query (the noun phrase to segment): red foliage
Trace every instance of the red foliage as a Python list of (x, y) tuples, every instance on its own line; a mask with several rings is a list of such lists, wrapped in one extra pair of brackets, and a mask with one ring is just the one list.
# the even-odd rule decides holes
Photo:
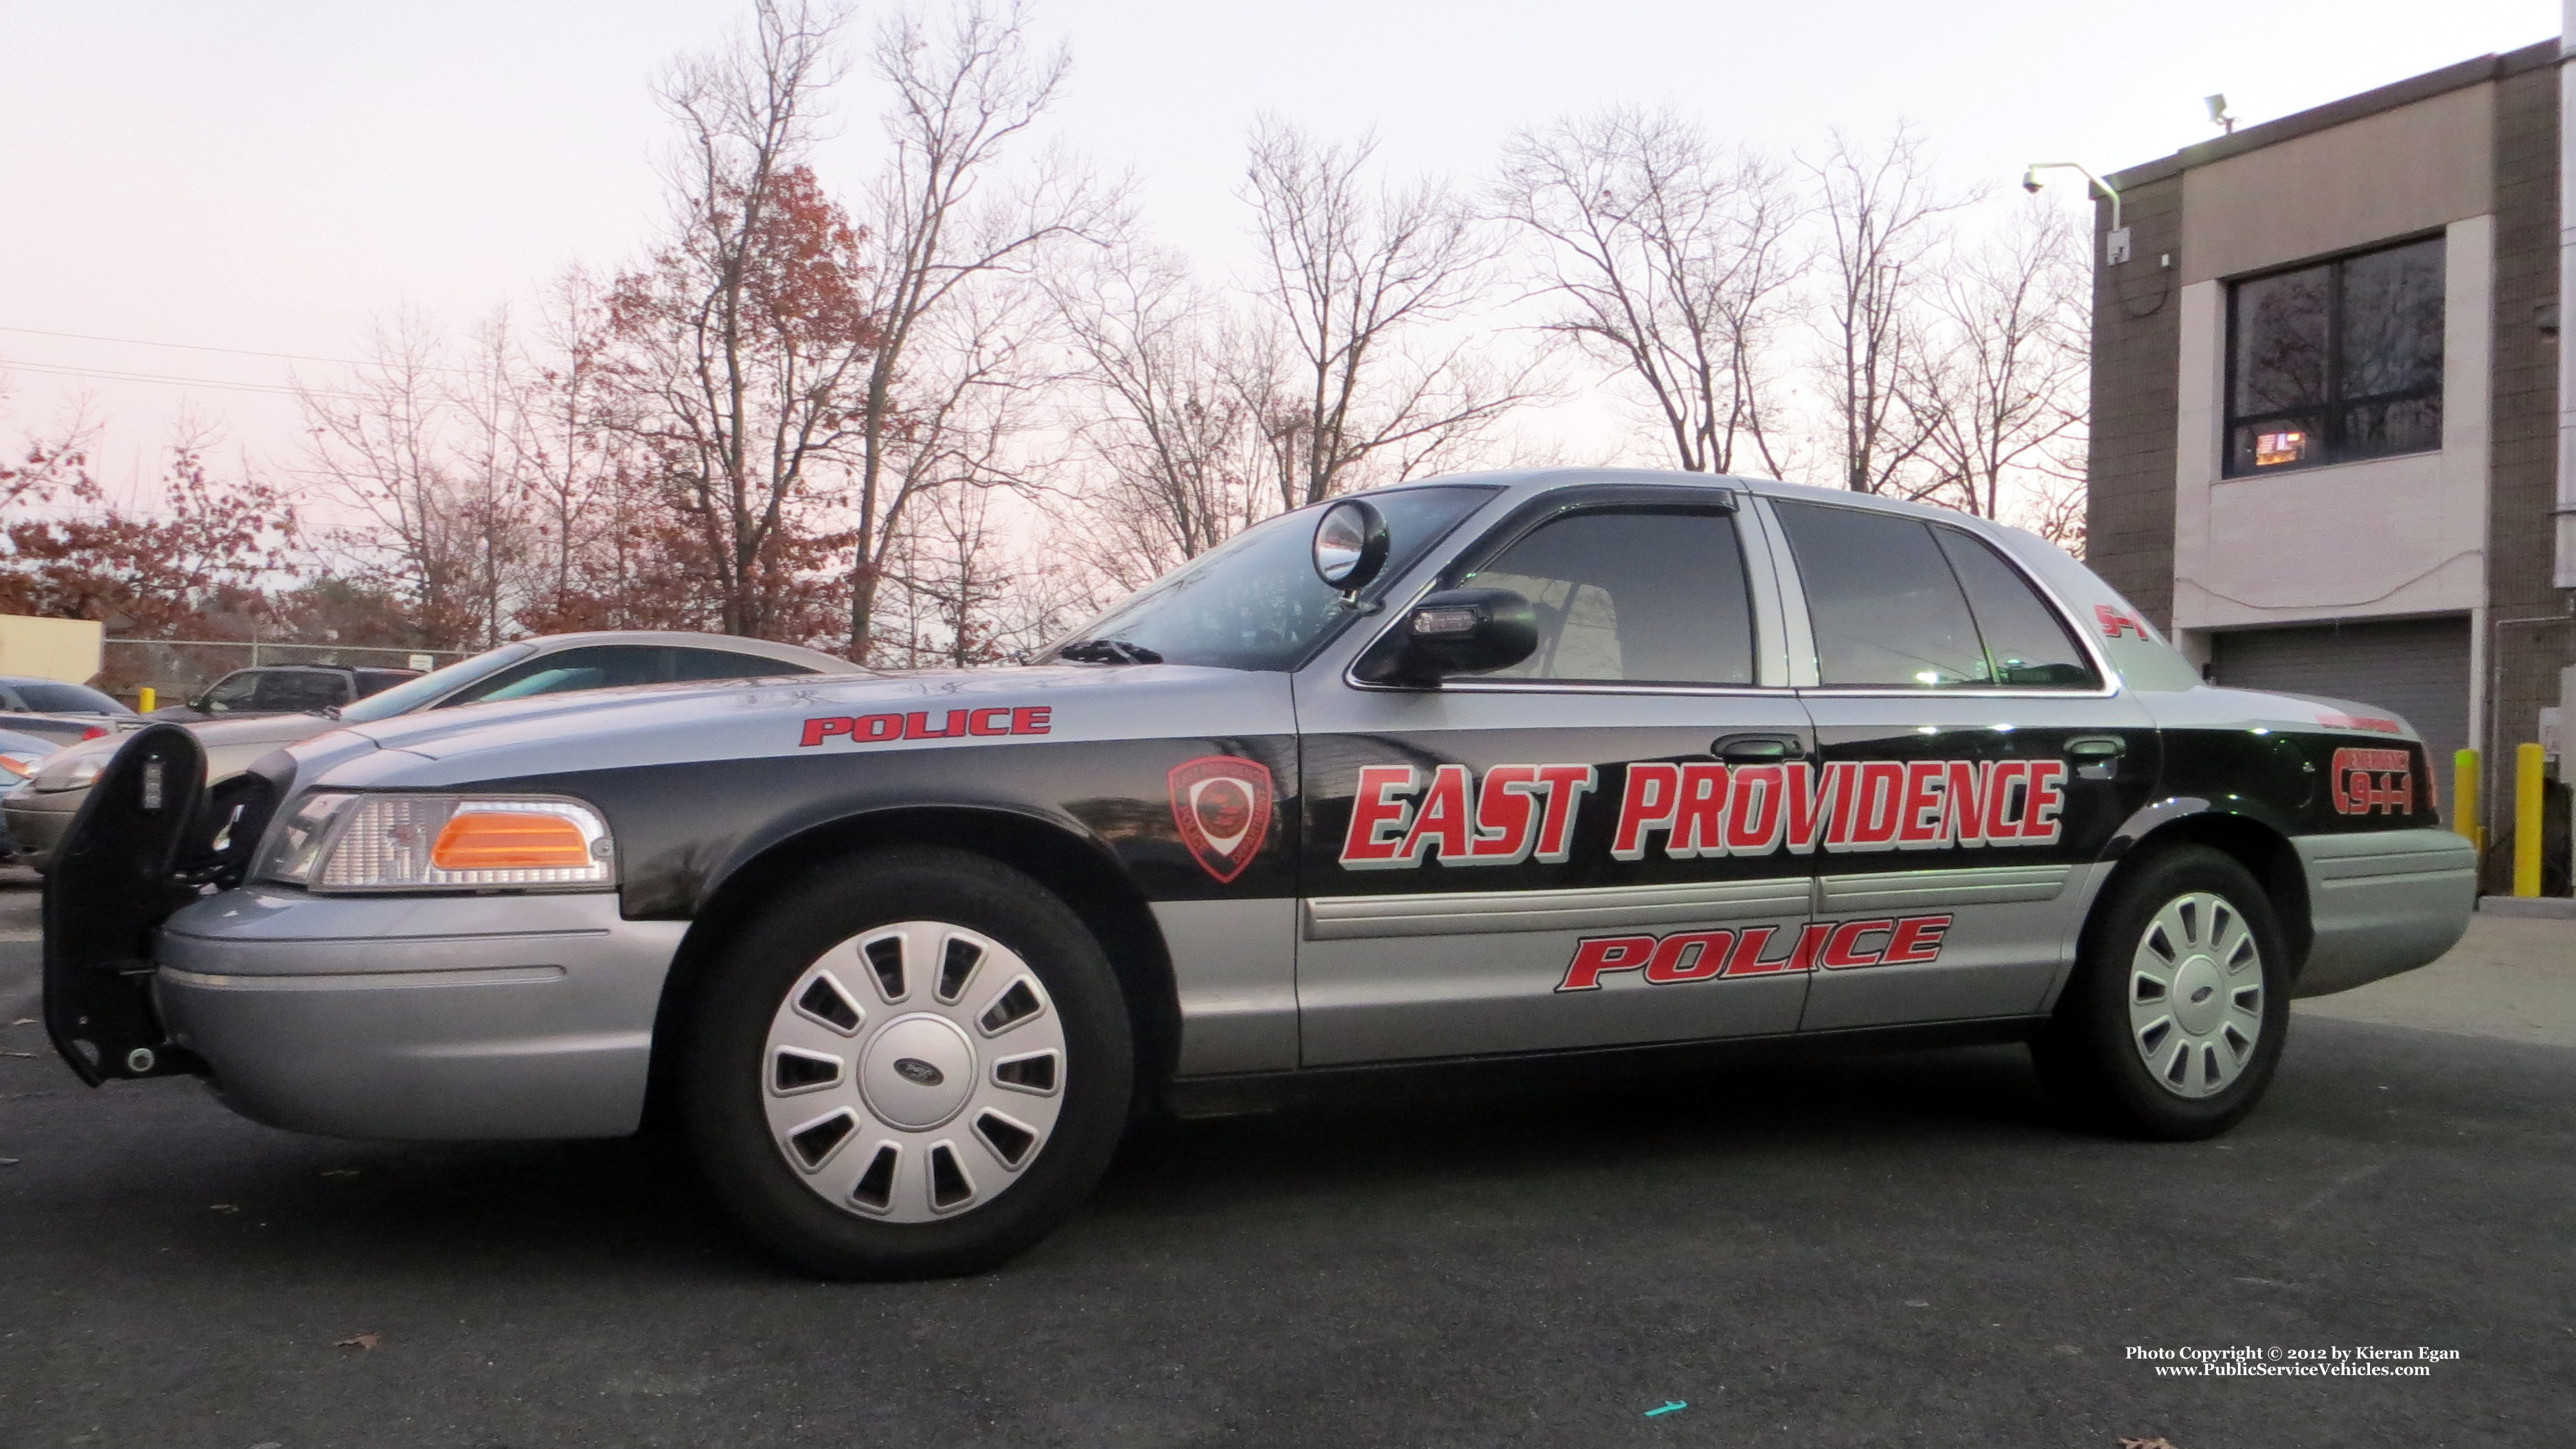
[(0, 613), (100, 620), (115, 636), (137, 638), (248, 638), (250, 617), (268, 612), (267, 583), (286, 566), (286, 551), (297, 537), (294, 509), (277, 490), (253, 478), (218, 484), (196, 450), (177, 449), (155, 514), (128, 513), (109, 505), (92, 479), (77, 470), (17, 497), (14, 502), (60, 510), (10, 521), (0, 534)]
[(791, 167), (718, 192), (682, 236), (641, 271), (620, 276), (610, 292), (609, 422), (635, 443), (642, 457), (641, 508), (623, 521), (622, 566), (605, 589), (567, 590), (521, 620), (533, 628), (612, 617), (812, 643), (836, 636), (847, 607), (847, 554), (855, 537), (826, 525), (843, 477), (840, 451), (876, 331), (867, 303), (860, 234), (807, 168)]

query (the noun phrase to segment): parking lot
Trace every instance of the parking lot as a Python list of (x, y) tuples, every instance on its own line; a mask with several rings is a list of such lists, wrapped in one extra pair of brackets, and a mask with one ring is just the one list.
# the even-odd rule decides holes
[[(83, 1090), (50, 1054), (35, 1015), (34, 891), (18, 884), (0, 905), (0, 1345), (0, 1445), (175, 1446), (1507, 1444), (2098, 1445), (2162, 1436), (2179, 1449), (2302, 1444), (2521, 1445), (2561, 1441), (2576, 1383), (2576, 1055), (2571, 923), (2483, 920), (2455, 964), (2303, 1011), (2269, 1104), (2220, 1142), (2154, 1147), (2078, 1136), (2057, 1123), (2017, 1050), (1986, 1049), (1661, 1076), (1483, 1101), (1340, 1108), (1167, 1127), (1131, 1145), (1088, 1211), (1029, 1256), (983, 1279), (887, 1286), (802, 1282), (744, 1248), (671, 1151), (650, 1142), (394, 1147), (291, 1136), (242, 1122), (181, 1080)], [(2428, 1378), (2161, 1378), (2129, 1349), (2361, 1347), (2456, 1349)], [(2408, 991), (2445, 1031), (2343, 1018), (2408, 1015)], [(2474, 985), (2518, 972), (2502, 1006), (2479, 1013)]]

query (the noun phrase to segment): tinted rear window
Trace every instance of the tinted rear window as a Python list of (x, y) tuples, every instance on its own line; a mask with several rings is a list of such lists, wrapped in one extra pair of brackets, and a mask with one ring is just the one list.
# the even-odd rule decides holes
[(129, 712), (126, 707), (102, 692), (82, 685), (43, 681), (21, 681), (13, 686), (32, 710), (49, 713), (94, 713), (123, 714)]
[(812, 667), (756, 655), (711, 649), (675, 647), (670, 650), (671, 666), (670, 679), (676, 681), (743, 679), (814, 673), (818, 671)]
[(1809, 605), (1820, 680), (1824, 686), (1933, 688), (1985, 683), (1988, 670), (1976, 627), (1957, 579), (1928, 526), (1914, 519), (1860, 509), (1782, 502), (1775, 507), (1791, 543)]

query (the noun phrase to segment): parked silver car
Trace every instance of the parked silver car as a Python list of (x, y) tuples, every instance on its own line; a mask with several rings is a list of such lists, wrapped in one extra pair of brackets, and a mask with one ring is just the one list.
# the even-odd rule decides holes
[[(720, 635), (659, 631), (607, 631), (566, 634), (509, 643), (337, 708), (191, 725), (208, 755), (209, 780), (222, 780), (274, 749), (347, 725), (472, 704), (621, 686), (856, 671), (846, 660), (794, 645)], [(42, 871), (122, 735), (77, 745), (48, 758), (29, 785), (0, 800), (0, 814), (22, 858)]]
[(0, 676), (0, 729), (39, 736), (56, 748), (134, 728), (140, 720), (131, 709), (103, 692), (86, 685), (28, 676)]

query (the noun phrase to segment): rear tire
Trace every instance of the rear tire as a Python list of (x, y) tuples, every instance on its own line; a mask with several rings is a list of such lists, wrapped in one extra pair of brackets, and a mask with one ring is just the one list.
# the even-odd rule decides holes
[(2288, 948), (2273, 905), (2250, 873), (2233, 858), (2205, 846), (2179, 846), (2161, 850), (2124, 873), (2085, 929), (2075, 968), (2048, 1029), (2032, 1043), (2033, 1058), (2052, 1093), (2089, 1122), (2125, 1135), (2158, 1140), (2194, 1140), (2222, 1134), (2250, 1113), (2267, 1089), (2284, 1046), (2288, 1027)]
[(750, 1234), (787, 1261), (821, 1277), (896, 1280), (981, 1272), (1030, 1248), (1074, 1213), (1106, 1168), (1128, 1117), (1134, 1057), (1126, 1011), (1112, 967), (1079, 918), (1035, 880), (987, 858), (949, 849), (904, 847), (825, 865), (769, 903), (726, 947), (690, 1024), (681, 1078), (683, 1120), (693, 1153), (716, 1194)]

